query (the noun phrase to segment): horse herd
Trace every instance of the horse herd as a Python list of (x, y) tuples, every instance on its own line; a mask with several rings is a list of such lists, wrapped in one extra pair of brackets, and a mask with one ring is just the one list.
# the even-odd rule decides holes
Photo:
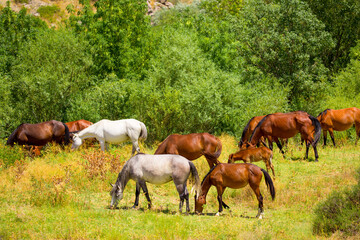
[[(333, 131), (345, 131), (355, 124), (356, 134), (356, 144), (360, 135), (360, 109), (354, 107), (339, 110), (327, 109), (319, 114), (316, 118), (303, 111), (298, 111), (286, 113), (276, 113), (254, 117), (250, 120), (244, 129), (238, 145), (240, 150), (228, 156), (228, 163), (220, 163), (218, 159), (222, 150), (222, 145), (219, 139), (208, 133), (193, 133), (185, 135), (173, 134), (168, 136), (158, 147), (154, 155), (141, 153), (138, 143), (139, 139), (147, 139), (147, 130), (145, 124), (135, 119), (128, 119), (113, 121), (104, 119), (94, 124), (85, 120), (64, 123), (54, 120), (36, 124), (22, 124), (17, 127), (8, 138), (7, 144), (11, 146), (15, 144), (35, 146), (38, 151), (46, 144), (52, 141), (63, 144), (68, 144), (72, 139), (72, 149), (77, 149), (85, 138), (96, 138), (99, 142), (102, 150), (106, 151), (109, 143), (116, 144), (130, 140), (133, 146), (131, 158), (126, 162), (118, 176), (116, 183), (112, 187), (110, 208), (117, 208), (118, 202), (123, 198), (123, 191), (130, 178), (136, 182), (135, 202), (133, 208), (138, 207), (140, 190), (142, 189), (148, 201), (148, 207), (151, 208), (151, 202), (146, 183), (161, 184), (173, 181), (179, 194), (180, 200), (179, 209), (180, 213), (186, 199), (186, 213), (190, 212), (189, 201), (189, 193), (187, 189), (187, 180), (191, 174), (194, 180), (195, 196), (195, 213), (202, 213), (207, 194), (211, 186), (216, 186), (219, 205), (218, 216), (228, 206), (222, 200), (222, 196), (226, 188), (243, 188), (249, 184), (258, 199), (258, 213), (256, 217), (263, 218), (263, 198), (260, 192), (260, 184), (263, 175), (272, 198), (275, 199), (275, 190), (273, 181), (267, 171), (271, 169), (275, 179), (274, 167), (272, 163), (272, 150), (274, 141), (283, 154), (282, 143), (300, 132), (302, 142), (306, 143), (306, 151), (305, 158), (308, 158), (308, 151), (311, 144), (313, 148), (316, 162), (318, 160), (317, 144), (323, 129), (324, 141), (325, 146), (328, 131), (335, 147), (335, 142)], [(201, 182), (196, 167), (191, 161), (202, 156), (206, 157), (210, 170)], [(266, 171), (250, 162), (264, 161), (267, 169)], [(234, 164), (234, 161), (244, 160), (244, 163)]]

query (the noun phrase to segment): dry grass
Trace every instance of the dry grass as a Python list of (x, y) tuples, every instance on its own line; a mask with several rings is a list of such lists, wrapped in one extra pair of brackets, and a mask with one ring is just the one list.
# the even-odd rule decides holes
[[(85, 239), (103, 238), (107, 239), (132, 238), (151, 239), (156, 238), (175, 239), (217, 239), (221, 238), (244, 239), (321, 239), (322, 237), (312, 235), (313, 208), (319, 202), (325, 199), (330, 192), (355, 184), (354, 171), (359, 167), (360, 147), (356, 147), (351, 143), (335, 148), (331, 147), (319, 148), (319, 163), (312, 162), (314, 152), (310, 151), (310, 161), (302, 160), (305, 150), (303, 146), (297, 145), (295, 141), (291, 141), (287, 150), (287, 156), (285, 160), (275, 147), (273, 164), (278, 177), (274, 182), (276, 190), (276, 200), (272, 201), (264, 183), (260, 188), (264, 197), (265, 219), (261, 220), (253, 218), (257, 212), (257, 202), (250, 188), (226, 190), (223, 199), (231, 208), (231, 212), (226, 209), (221, 217), (213, 217), (218, 208), (215, 189), (210, 189), (203, 215), (179, 215), (177, 212), (179, 201), (177, 192), (172, 182), (160, 186), (147, 184), (153, 204), (153, 210), (147, 210), (147, 203), (144, 196), (140, 194), (140, 205), (138, 210), (128, 209), (133, 205), (135, 188), (135, 183), (131, 180), (124, 191), (124, 198), (120, 203), (120, 210), (109, 210), (105, 208), (110, 204), (109, 183), (114, 183), (121, 168), (131, 154), (131, 143), (120, 146), (112, 146), (109, 153), (102, 153), (97, 145), (72, 152), (68, 147), (64, 150), (56, 146), (47, 147), (42, 156), (34, 158), (27, 157), (23, 160), (15, 162), (12, 167), (0, 168), (0, 238), (45, 239), (62, 239), (66, 238)], [(222, 135), (223, 150), (220, 158), (220, 162), (227, 162), (227, 156), (237, 150), (237, 139), (227, 135)], [(202, 157), (194, 162), (202, 179), (209, 170), (206, 160)], [(152, 154), (157, 147), (147, 148), (141, 144), (141, 149), (146, 153)], [(336, 239), (341, 237), (341, 233), (336, 233), (331, 238)], [(265, 168), (264, 162), (258, 162), (259, 167)], [(194, 204), (192, 198), (190, 204), (193, 211)]]

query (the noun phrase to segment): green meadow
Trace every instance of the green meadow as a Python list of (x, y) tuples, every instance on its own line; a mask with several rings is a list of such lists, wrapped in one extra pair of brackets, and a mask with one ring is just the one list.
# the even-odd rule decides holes
[[(274, 146), (274, 155), (276, 199), (272, 201), (263, 179), (261, 190), (264, 200), (265, 218), (260, 220), (255, 218), (257, 211), (257, 200), (249, 186), (241, 189), (227, 189), (223, 197), (224, 201), (230, 206), (230, 210), (225, 210), (221, 216), (214, 216), (218, 209), (218, 203), (216, 199), (216, 191), (213, 187), (209, 192), (203, 215), (195, 215), (193, 193), (190, 199), (191, 214), (187, 215), (178, 213), (179, 197), (172, 181), (164, 185), (148, 185), (153, 207), (149, 211), (145, 196), (141, 193), (139, 208), (134, 210), (130, 208), (133, 204), (135, 196), (135, 183), (131, 180), (124, 190), (124, 197), (119, 204), (119, 209), (113, 210), (108, 209), (110, 202), (110, 183), (114, 183), (121, 168), (131, 154), (131, 145), (127, 144), (119, 146), (112, 145), (108, 153), (101, 152), (98, 145), (82, 147), (77, 151), (71, 151), (69, 146), (63, 150), (58, 146), (48, 146), (40, 157), (29, 157), (27, 151), (18, 146), (11, 149), (0, 141), (0, 147), (2, 164), (0, 170), (0, 239), (330, 239), (346, 238), (339, 231), (330, 236), (313, 235), (314, 210), (317, 204), (324, 201), (332, 192), (347, 189), (357, 183), (356, 171), (360, 166), (360, 147), (351, 142), (339, 142), (339, 146), (335, 148), (331, 146), (324, 147), (319, 143), (319, 162), (314, 162), (314, 155), (311, 148), (309, 152), (309, 160), (304, 160), (305, 146), (300, 145), (298, 139), (291, 139), (286, 149), (286, 159), (279, 153), (278, 148)], [(220, 157), (220, 162), (227, 162), (227, 156), (237, 150), (237, 138), (222, 134), (223, 151)], [(205, 159), (202, 157), (194, 161), (202, 180), (209, 169)], [(152, 154), (156, 149), (156, 144), (149, 146), (141, 145), (142, 152)], [(258, 166), (265, 168), (264, 162), (256, 162)], [(10, 156), (19, 156), (14, 161)], [(188, 184), (189, 191), (192, 186)]]

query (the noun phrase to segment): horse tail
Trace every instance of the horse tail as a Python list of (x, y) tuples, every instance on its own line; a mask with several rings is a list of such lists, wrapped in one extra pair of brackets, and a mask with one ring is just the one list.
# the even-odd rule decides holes
[(247, 138), (246, 134), (247, 134), (250, 124), (255, 117), (252, 117), (248, 122), (244, 129), (242, 133), (242, 135), (240, 139), (239, 144), (238, 143), (239, 148), (242, 146), (245, 140), (245, 138)]
[[(252, 141), (255, 135), (257, 135), (260, 128), (260, 127), (265, 120), (267, 119), (269, 115), (272, 115), (270, 114), (267, 115), (258, 123), (253, 132), (250, 138), (249, 142), (253, 142)], [(260, 137), (259, 138), (260, 140)]]
[(213, 155), (214, 158), (215, 156), (216, 160), (220, 155), (222, 151), (222, 144), (220, 140), (218, 138), (217, 141), (217, 150)]
[(17, 137), (16, 135), (19, 129), (24, 123), (23, 123), (19, 125), (11, 134), (8, 138), (7, 142), (5, 143), (8, 145), (13, 146), (15, 141), (16, 141), (16, 137)]
[(147, 129), (144, 123), (140, 122), (141, 130), (140, 137), (138, 138), (141, 138), (145, 140), (147, 137)]
[(194, 164), (190, 161), (189, 160), (190, 170), (192, 177), (195, 181), (194, 186), (193, 184), (193, 188), (195, 188), (196, 196), (196, 200), (201, 194), (201, 187), (199, 175), (197, 170)]
[(320, 138), (321, 134), (321, 125), (318, 119), (310, 115), (309, 116), (310, 120), (311, 118), (312, 123), (315, 128), (314, 139), (313, 143), (316, 145), (318, 142)]
[(65, 130), (65, 135), (64, 133), (65, 139), (65, 145), (69, 144), (70, 140), (70, 132), (68, 126), (66, 124), (62, 122), (63, 126), (64, 124)]
[(275, 188), (272, 180), (269, 174), (268, 173), (268, 172), (261, 168), (262, 173), (263, 172), (265, 179), (266, 184), (268, 188), (270, 191), (272, 199), (273, 201), (275, 198)]

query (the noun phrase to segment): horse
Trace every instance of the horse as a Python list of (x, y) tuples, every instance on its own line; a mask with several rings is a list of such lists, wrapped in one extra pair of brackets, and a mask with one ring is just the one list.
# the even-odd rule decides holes
[(234, 163), (235, 161), (239, 161), (241, 160), (245, 162), (243, 163), (249, 163), (261, 161), (264, 161), (265, 164), (268, 172), (271, 167), (271, 169), (275, 180), (275, 178), (274, 167), (272, 163), (272, 160), (273, 154), (272, 150), (267, 147), (263, 146), (264, 147), (255, 148), (254, 146), (252, 147), (247, 148), (249, 149), (245, 149), (235, 152), (237, 153), (230, 154), (228, 159), (228, 163)]
[(223, 206), (225, 208), (230, 208), (222, 200), (222, 196), (226, 188), (238, 189), (246, 186), (249, 184), (256, 196), (259, 204), (258, 205), (259, 208), (256, 217), (261, 219), (263, 216), (263, 198), (261, 194), (259, 186), (262, 179), (262, 175), (264, 175), (266, 184), (271, 194), (272, 199), (275, 200), (275, 188), (272, 180), (269, 174), (263, 169), (255, 165), (247, 163), (230, 164), (228, 163), (221, 163), (212, 168), (206, 175), (203, 180), (201, 184), (201, 193), (195, 200), (195, 213), (201, 214), (203, 210), (203, 205), (206, 204), (206, 197), (209, 190), (211, 186), (215, 186), (217, 190), (217, 197), (219, 204), (219, 209), (215, 216), (219, 216), (223, 210)]
[(334, 146), (336, 146), (333, 131), (344, 131), (348, 129), (355, 124), (356, 136), (355, 145), (357, 145), (357, 142), (360, 136), (360, 109), (354, 107), (351, 108), (339, 109), (340, 110), (327, 109), (320, 113), (317, 117), (320, 123), (323, 130), (324, 140), (324, 145), (326, 145), (327, 137), (327, 132), (329, 132)]
[[(83, 119), (74, 121), (70, 122), (68, 122), (64, 123), (68, 126), (70, 134), (71, 137), (74, 132), (77, 132), (84, 129), (93, 124), (92, 122)], [(43, 146), (33, 146), (30, 151), (32, 153), (36, 156), (39, 156), (41, 153), (41, 149), (42, 151)]]
[(89, 121), (82, 119), (80, 120), (78, 120), (65, 123), (68, 127), (70, 132), (77, 132), (82, 130), (90, 126), (91, 125), (93, 125), (93, 123)]
[[(239, 149), (246, 149), (246, 144), (247, 146), (248, 141), (257, 125), (266, 115), (261, 115), (263, 116), (256, 116), (250, 119), (244, 129), (242, 133), (242, 135), (238, 143), (238, 145)], [(267, 146), (264, 139), (262, 137), (260, 141), (266, 148)], [(287, 141), (285, 140), (283, 140), (283, 144), (287, 143)], [(273, 113), (273, 114), (277, 114), (280, 112), (275, 112), (277, 113)]]
[(192, 162), (179, 155), (165, 154), (167, 155), (152, 155), (140, 153), (129, 159), (125, 164), (118, 176), (116, 183), (112, 185), (112, 189), (110, 193), (112, 198), (110, 206), (110, 209), (117, 207), (118, 203), (123, 197), (123, 192), (126, 185), (130, 179), (136, 181), (135, 203), (132, 208), (137, 208), (139, 201), (140, 187), (143, 191), (148, 201), (148, 207), (150, 210), (152, 204), (149, 195), (146, 183), (147, 182), (154, 184), (164, 184), (168, 182), (173, 181), (179, 194), (180, 200), (179, 207), (179, 211), (181, 214), (184, 201), (186, 199), (186, 213), (190, 212), (189, 201), (189, 194), (187, 188), (187, 180), (191, 174), (194, 181), (194, 187), (197, 192), (201, 193), (200, 180), (196, 167)]
[(269, 147), (272, 151), (273, 148), (272, 143), (269, 139), (274, 140), (282, 153), (285, 154), (279, 141), (279, 138), (283, 138), (287, 139), (294, 136), (298, 133), (302, 134), (301, 135), (301, 139), (306, 142), (306, 151), (305, 158), (308, 159), (308, 154), (310, 143), (314, 150), (315, 157), (315, 161), (318, 162), (318, 154), (316, 146), (320, 137), (321, 133), (321, 127), (319, 122), (316, 118), (305, 112), (301, 111), (295, 111), (297, 112), (270, 114), (263, 118), (258, 124), (250, 138), (250, 142), (249, 145), (255, 146), (259, 141), (261, 137), (265, 137), (270, 141)]
[(192, 133), (187, 135), (173, 134), (168, 136), (158, 147), (154, 154), (175, 154), (180, 155), (186, 158), (191, 161), (196, 159), (204, 155), (211, 169), (215, 165), (220, 163), (218, 160), (222, 150), (222, 144), (220, 140), (214, 136), (208, 133)]
[(44, 122), (35, 124), (25, 123), (20, 124), (11, 134), (8, 138), (7, 145), (13, 146), (16, 143), (20, 145), (25, 145), (44, 146), (49, 142), (53, 141), (60, 144), (65, 143), (63, 144), (68, 144), (70, 139), (69, 129), (65, 123), (54, 120)]
[(101, 150), (103, 151), (108, 150), (108, 143), (118, 144), (130, 139), (133, 145), (132, 152), (132, 156), (134, 155), (135, 151), (140, 152), (140, 149), (138, 143), (138, 139), (147, 139), (147, 130), (145, 124), (135, 119), (126, 119), (113, 121), (105, 119), (103, 119), (73, 135), (73, 140), (72, 149), (77, 149), (82, 143), (82, 139), (89, 138), (96, 138), (100, 142)]

